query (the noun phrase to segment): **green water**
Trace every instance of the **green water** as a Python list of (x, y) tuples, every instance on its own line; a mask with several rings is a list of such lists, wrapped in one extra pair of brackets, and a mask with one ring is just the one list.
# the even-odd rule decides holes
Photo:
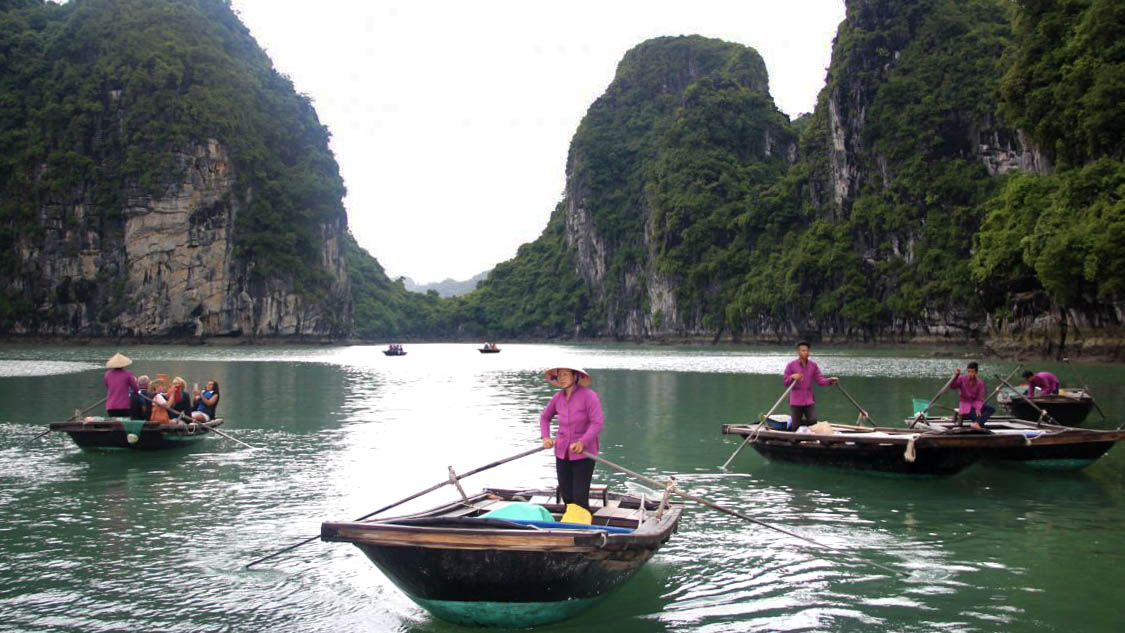
[[(924, 480), (877, 477), (766, 462), (749, 449), (724, 474), (718, 468), (736, 447), (736, 438), (719, 435), (721, 423), (750, 421), (776, 401), (789, 349), (504, 345), (502, 354), (480, 355), (473, 345), (409, 345), (407, 357), (385, 358), (379, 348), (125, 347), (136, 373), (183, 375), (189, 382), (220, 381), (223, 428), (259, 450), (216, 439), (168, 453), (86, 453), (54, 434), (26, 445), (43, 427), (102, 397), (100, 364), (115, 350), (89, 347), (0, 347), (0, 630), (30, 631), (468, 631), (430, 616), (397, 590), (355, 547), (316, 542), (248, 571), (245, 562), (319, 532), (321, 520), (348, 520), (445, 479), (448, 465), (461, 472), (536, 445), (538, 412), (552, 393), (538, 371), (548, 364), (576, 364), (592, 372), (606, 412), (603, 456), (652, 476), (677, 473), (686, 489), (851, 554), (822, 551), (783, 534), (700, 508), (690, 508), (673, 539), (622, 589), (576, 618), (536, 631), (1120, 631), (1123, 618), (1120, 591), (1125, 582), (1125, 449), (1119, 448), (1080, 473), (1049, 473), (975, 466), (954, 477)], [(911, 399), (931, 397), (960, 360), (919, 357), (919, 352), (813, 349), (826, 375), (836, 375), (879, 424), (898, 424), (911, 412)], [(1111, 427), (1125, 419), (1125, 366), (1038, 364), (1073, 386), (1085, 380), (1112, 421), (1091, 414), (1090, 426)], [(552, 485), (554, 463), (542, 453), (468, 478), (464, 487)], [(857, 412), (835, 389), (818, 391), (820, 417), (853, 423)], [(452, 498), (445, 489), (401, 509), (417, 511)], [(985, 363), (982, 374), (991, 384), (1014, 363)], [(624, 478), (599, 468), (594, 478), (624, 488)], [(902, 571), (895, 576), (865, 560)]]

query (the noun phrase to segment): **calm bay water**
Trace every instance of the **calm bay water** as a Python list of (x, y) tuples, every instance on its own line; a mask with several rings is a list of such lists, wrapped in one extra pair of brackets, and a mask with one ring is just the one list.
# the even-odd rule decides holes
[[(132, 347), (121, 350), (134, 359), (134, 373), (183, 375), (190, 382), (220, 381), (225, 430), (261, 449), (250, 451), (216, 438), (181, 452), (110, 454), (80, 452), (64, 435), (27, 442), (52, 422), (104, 397), (100, 367), (115, 349), (86, 347), (0, 347), (0, 629), (24, 631), (468, 631), (432, 618), (401, 594), (356, 548), (316, 542), (247, 571), (244, 563), (318, 532), (321, 520), (349, 520), (446, 478), (447, 465), (461, 472), (536, 446), (538, 413), (552, 392), (539, 373), (548, 363), (571, 364), (590, 369), (606, 412), (603, 456), (652, 476), (678, 474), (684, 488), (855, 555), (827, 553), (770, 530), (695, 506), (688, 510), (676, 536), (623, 588), (586, 614), (542, 631), (1121, 631), (1125, 612), (1119, 597), (1125, 581), (1125, 449), (1119, 447), (1080, 474), (1056, 474), (978, 466), (948, 479), (899, 479), (768, 463), (748, 448), (725, 474), (718, 469), (738, 444), (719, 433), (720, 423), (750, 421), (769, 408), (781, 393), (780, 371), (792, 354), (789, 349), (510, 345), (497, 355), (480, 355), (472, 345), (407, 345), (408, 356), (388, 359), (379, 348)], [(910, 398), (930, 398), (961, 359), (919, 358), (913, 351), (824, 349), (813, 351), (826, 375), (836, 375), (879, 424), (898, 425), (910, 412)], [(1125, 421), (1125, 367), (1117, 365), (1039, 365), (1074, 385), (1086, 381), (1111, 421), (1092, 415), (1089, 426), (1110, 427)], [(540, 453), (465, 480), (466, 487), (553, 485), (553, 461)], [(857, 412), (834, 388), (817, 392), (820, 417), (852, 423)], [(453, 498), (445, 489), (401, 509), (423, 509)], [(986, 363), (982, 373), (991, 385), (1015, 363)], [(594, 478), (622, 488), (626, 479), (599, 467)], [(866, 559), (907, 572), (891, 576)]]

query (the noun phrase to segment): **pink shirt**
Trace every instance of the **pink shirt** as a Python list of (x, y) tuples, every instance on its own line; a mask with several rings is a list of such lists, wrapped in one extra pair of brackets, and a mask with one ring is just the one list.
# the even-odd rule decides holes
[(1060, 383), (1058, 379), (1053, 373), (1043, 371), (1036, 374), (1028, 380), (1028, 396), (1035, 396), (1034, 388), (1039, 387), (1042, 391), (1041, 395), (1046, 395), (1057, 394), (1059, 389)]
[(829, 380), (823, 377), (817, 364), (809, 358), (806, 365), (802, 365), (799, 358), (788, 363), (785, 368), (783, 384), (788, 387), (793, 381), (792, 374), (800, 373), (801, 377), (789, 393), (789, 402), (791, 406), (805, 406), (815, 404), (813, 393), (813, 383), (825, 386), (831, 384)]
[(949, 387), (951, 389), (959, 391), (959, 413), (966, 414), (975, 409), (979, 413), (983, 406), (986, 387), (984, 382), (979, 377), (973, 380), (966, 374), (961, 374), (951, 380)]
[(107, 392), (106, 409), (129, 409), (131, 405), (130, 399), (131, 393), (130, 388), (133, 392), (140, 391), (134, 375), (126, 369), (110, 369), (104, 373), (103, 382)]
[(598, 436), (603, 426), (603, 416), (599, 398), (593, 390), (580, 385), (576, 385), (568, 401), (563, 390), (558, 391), (551, 399), (540, 415), (541, 438), (550, 438), (550, 420), (557, 415), (558, 419), (558, 427), (554, 449), (557, 458), (571, 460), (587, 459), (583, 456), (569, 453), (568, 445), (581, 440), (586, 451), (592, 454), (598, 454)]

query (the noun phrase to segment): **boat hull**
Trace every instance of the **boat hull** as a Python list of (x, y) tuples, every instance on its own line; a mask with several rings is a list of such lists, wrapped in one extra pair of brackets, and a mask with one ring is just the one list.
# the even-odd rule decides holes
[(803, 446), (786, 442), (764, 440), (750, 442), (754, 449), (768, 460), (813, 466), (877, 473), (913, 476), (942, 476), (955, 474), (978, 460), (975, 456), (966, 452), (952, 449), (915, 449), (915, 461), (906, 461), (904, 447), (895, 445), (854, 447), (842, 450), (838, 445)]
[[(1093, 407), (1093, 398), (1041, 397), (1031, 398), (1034, 403), (1049, 414), (1057, 424), (1076, 427), (1082, 425)], [(1002, 404), (1013, 417), (1024, 420), (1035, 421), (1039, 419), (1040, 413), (1026, 401), (1021, 398), (1014, 398)]]
[(626, 551), (600, 556), (587, 552), (551, 552), (453, 549), (437, 549), (356, 544), (410, 599), (440, 618), (463, 625), (496, 628), (519, 628), (542, 625), (567, 619), (588, 608), (629, 579), (652, 556), (653, 551)]
[(324, 522), (321, 528), (321, 540), (351, 543), (361, 550), (384, 574), (412, 600), (436, 616), (461, 625), (511, 629), (542, 625), (570, 618), (611, 594), (654, 556), (675, 530), (682, 512), (681, 504), (668, 504), (659, 512), (660, 503), (650, 499), (642, 500), (635, 496), (603, 492), (602, 499), (592, 499), (593, 525), (537, 521), (529, 523), (478, 516), (494, 504), (528, 500), (548, 509), (557, 519), (566, 507), (554, 501), (555, 490), (517, 491), (490, 489), (463, 502), (406, 517), (373, 522)]
[[(1047, 470), (1076, 470), (1089, 466), (1106, 453), (1119, 441), (1125, 440), (1125, 431), (1098, 430), (1049, 425), (1041, 425), (1017, 419), (992, 419), (987, 426), (995, 433), (1019, 434), (1026, 438), (1022, 445), (976, 448), (978, 456), (982, 461), (1018, 465)], [(948, 418), (930, 418), (923, 423), (925, 427), (939, 431), (949, 428), (955, 424)]]
[(870, 473), (915, 476), (939, 476), (956, 474), (979, 459), (978, 447), (985, 446), (1014, 446), (1025, 443), (1023, 437), (959, 434), (940, 434), (932, 431), (920, 432), (883, 428), (876, 429), (833, 425), (838, 431), (834, 434), (802, 433), (771, 429), (765, 426), (727, 424), (722, 427), (723, 434), (735, 434), (747, 438), (756, 451), (768, 460)]
[(478, 351), (483, 354), (487, 354), (500, 353), (501, 349), (490, 349), (478, 348)]
[(80, 447), (86, 450), (112, 451), (119, 450), (162, 450), (180, 448), (193, 445), (212, 435), (208, 428), (220, 426), (224, 421), (220, 418), (205, 424), (200, 423), (186, 424), (163, 424), (147, 421), (112, 418), (87, 422), (73, 422), (51, 423), (49, 427), (51, 431), (64, 432)]

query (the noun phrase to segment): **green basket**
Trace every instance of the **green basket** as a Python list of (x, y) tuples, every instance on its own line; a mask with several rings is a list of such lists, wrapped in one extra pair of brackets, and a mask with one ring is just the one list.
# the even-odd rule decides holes
[(930, 400), (920, 399), (913, 399), (913, 415), (918, 416), (922, 414), (928, 408), (930, 404)]

